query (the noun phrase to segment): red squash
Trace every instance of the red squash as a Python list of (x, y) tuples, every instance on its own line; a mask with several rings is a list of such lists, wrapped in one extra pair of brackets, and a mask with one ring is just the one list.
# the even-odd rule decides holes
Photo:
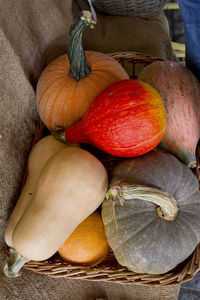
[(114, 156), (129, 157), (139, 156), (151, 150), (157, 146), (161, 140), (165, 132), (166, 124), (166, 117), (162, 99), (155, 89), (148, 84), (137, 80), (121, 80), (111, 85), (98, 95), (83, 118), (77, 123), (65, 131), (65, 137), (68, 142), (75, 143), (88, 143)]

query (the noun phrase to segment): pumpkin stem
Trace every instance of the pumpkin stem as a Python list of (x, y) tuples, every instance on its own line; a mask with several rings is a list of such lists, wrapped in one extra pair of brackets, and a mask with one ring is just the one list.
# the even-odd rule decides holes
[(90, 28), (94, 28), (94, 24), (96, 24), (96, 23), (92, 18), (92, 13), (89, 11), (82, 11), (81, 15), (70, 28), (68, 43), (68, 57), (70, 64), (69, 73), (68, 71), (69, 76), (79, 81), (82, 77), (86, 77), (91, 71), (87, 63), (85, 53), (83, 49), (82, 42), (82, 38), (83, 32), (86, 27), (90, 26)]
[(126, 200), (138, 199), (154, 203), (158, 206), (157, 210), (158, 216), (168, 221), (174, 220), (177, 214), (178, 210), (177, 202), (176, 202), (175, 198), (166, 192), (159, 189), (141, 185), (131, 184), (132, 185), (127, 184), (124, 184), (120, 185), (116, 185), (109, 189), (106, 195), (106, 199), (110, 199), (113, 201), (119, 201), (122, 206)]
[(20, 275), (20, 270), (23, 266), (25, 263), (29, 261), (30, 260), (26, 258), (17, 253), (17, 252), (14, 248), (10, 248), (9, 251), (9, 258), (4, 268), (4, 274), (9, 277), (16, 277)]

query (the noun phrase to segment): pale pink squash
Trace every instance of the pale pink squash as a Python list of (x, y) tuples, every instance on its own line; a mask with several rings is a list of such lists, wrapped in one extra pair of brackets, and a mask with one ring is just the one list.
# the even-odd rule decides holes
[(166, 61), (158, 61), (152, 63), (144, 68), (140, 73), (138, 79), (146, 82), (152, 85), (159, 93), (163, 99), (167, 117), (167, 125), (165, 134), (160, 144), (162, 148), (178, 157), (184, 164), (192, 165), (195, 160), (195, 152), (198, 141), (200, 137), (200, 85), (195, 76), (185, 67), (176, 62)]

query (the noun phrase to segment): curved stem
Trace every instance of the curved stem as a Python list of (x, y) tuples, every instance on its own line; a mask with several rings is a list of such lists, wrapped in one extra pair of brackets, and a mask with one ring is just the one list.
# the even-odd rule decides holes
[(87, 62), (84, 50), (82, 44), (82, 37), (84, 29), (89, 26), (93, 29), (95, 22), (92, 18), (92, 13), (89, 11), (83, 11), (81, 14), (80, 18), (71, 26), (69, 34), (68, 45), (68, 56), (70, 64), (69, 75), (71, 77), (77, 80), (77, 81), (81, 79), (82, 77), (86, 77), (91, 71), (87, 63)]
[(57, 140), (70, 146), (79, 147), (81, 146), (77, 143), (69, 143), (66, 139), (65, 134), (66, 130), (62, 127), (57, 127), (51, 131), (51, 133)]
[(17, 253), (17, 252), (14, 248), (10, 248), (9, 251), (9, 258), (4, 268), (4, 274), (9, 277), (16, 277), (20, 275), (20, 270), (23, 266), (25, 263), (29, 261), (30, 260), (26, 258)]
[(157, 211), (158, 215), (162, 218), (168, 221), (174, 220), (176, 216), (178, 211), (178, 208), (176, 200), (169, 194), (159, 189), (141, 185), (127, 184), (124, 184), (120, 185), (116, 185), (109, 189), (106, 195), (106, 198), (114, 201), (118, 200), (122, 206), (125, 200), (137, 199), (146, 201), (151, 202), (157, 205), (158, 206)]

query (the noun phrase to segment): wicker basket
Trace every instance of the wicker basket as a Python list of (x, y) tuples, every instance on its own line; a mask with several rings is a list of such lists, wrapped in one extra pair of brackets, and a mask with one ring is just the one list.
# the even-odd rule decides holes
[(161, 10), (164, 6), (166, 2), (166, 0), (92, 0), (93, 5), (99, 10), (105, 13), (113, 15), (130, 15), (134, 16), (147, 17), (152, 15), (156, 13)]
[[(128, 270), (124, 267), (120, 266), (114, 256), (113, 252), (110, 250), (106, 258), (99, 264), (93, 267), (89, 267), (78, 265), (72, 265), (64, 262), (58, 254), (45, 261), (32, 261), (25, 264), (24, 267), (35, 272), (53, 277), (64, 277), (68, 278), (89, 280), (96, 281), (103, 281), (116, 282), (126, 284), (136, 283), (142, 285), (155, 285), (159, 286), (176, 285), (192, 279), (196, 272), (200, 270), (200, 243), (191, 256), (172, 270), (162, 275), (158, 275), (138, 274)], [(132, 67), (132, 72), (131, 77), (135, 78), (135, 67), (139, 64), (144, 64), (146, 65), (154, 61), (161, 60), (161, 59), (138, 53), (132, 52), (119, 53), (109, 54), (111, 56), (122, 64), (130, 64)], [(89, 148), (102, 162), (102, 163), (107, 166), (108, 174), (114, 163), (118, 162), (120, 158), (116, 158), (108, 159), (108, 155), (94, 148)], [(38, 125), (33, 145), (44, 135), (44, 127), (41, 120)], [(200, 160), (200, 142), (197, 148), (197, 166), (194, 171), (198, 179), (200, 178), (199, 164)], [(25, 174), (22, 188), (27, 176)]]

